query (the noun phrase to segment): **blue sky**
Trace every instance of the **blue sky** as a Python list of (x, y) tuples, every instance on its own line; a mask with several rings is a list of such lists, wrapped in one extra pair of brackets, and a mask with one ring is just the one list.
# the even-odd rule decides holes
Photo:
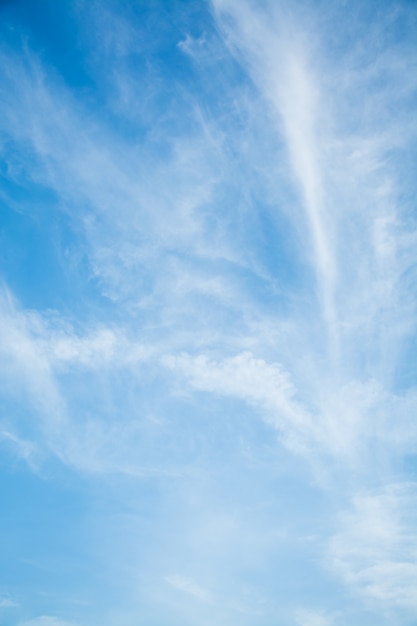
[(0, 1), (0, 399), (0, 624), (7, 626), (409, 626), (417, 621), (417, 477), (416, 262), (417, 258), (416, 181), (417, 6), (413, 1), (281, 0), (67, 0)]

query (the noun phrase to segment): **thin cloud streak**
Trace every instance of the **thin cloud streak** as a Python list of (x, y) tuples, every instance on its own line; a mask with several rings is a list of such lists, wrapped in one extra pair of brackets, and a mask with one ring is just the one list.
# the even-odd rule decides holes
[[(363, 342), (370, 326), (376, 326), (382, 310), (391, 309), (393, 299), (397, 300), (396, 317), (401, 309), (403, 331), (415, 327), (415, 310), (409, 322), (407, 307), (398, 302), (398, 282), (411, 265), (415, 256), (401, 231), (411, 227), (415, 234), (415, 224), (409, 224), (407, 214), (401, 215), (396, 197), (402, 186), (396, 172), (390, 168), (387, 153), (398, 145), (398, 132), (406, 145), (411, 113), (404, 93), (403, 101), (393, 102), (403, 91), (410, 74), (407, 68), (395, 78), (400, 86), (397, 94), (382, 91), (373, 76), (369, 78), (370, 90), (364, 92), (363, 77), (357, 67), (360, 62), (366, 68), (368, 61), (365, 50), (357, 51), (361, 44), (349, 49), (343, 41), (334, 60), (329, 44), (332, 40), (331, 30), (336, 28), (337, 10), (332, 11), (320, 21), (307, 7), (266, 4), (265, 13), (255, 11), (251, 2), (239, 3), (220, 0), (212, 3), (222, 31), (237, 58), (249, 72), (261, 95), (269, 105), (278, 142), (283, 137), (300, 192), (312, 243), (310, 258), (318, 283), (318, 297), (322, 304), (322, 316), (326, 324), (332, 368), (344, 370), (350, 363), (350, 345)], [(382, 227), (385, 231), (384, 240), (402, 248), (388, 263), (379, 254), (385, 254), (376, 235)], [(403, 107), (403, 129), (399, 128), (398, 117), (388, 120), (396, 128), (397, 134), (388, 135), (386, 113), (392, 106)], [(374, 74), (391, 74), (392, 60), (386, 52)], [(348, 102), (354, 100), (361, 102), (361, 107), (348, 109)], [(381, 355), (370, 356), (375, 369)], [(350, 239), (361, 246), (349, 249)], [(293, 208), (295, 221), (303, 215)], [(395, 277), (395, 268), (399, 262), (403, 267)], [(393, 49), (392, 56), (401, 55), (401, 50)], [(368, 151), (360, 149), (364, 144), (373, 147)], [(365, 329), (361, 328), (365, 319), (370, 325)], [(390, 294), (386, 289), (390, 280), (392, 285)], [(362, 120), (356, 111), (363, 111)], [(396, 334), (393, 343), (401, 339)], [(399, 324), (392, 325), (393, 333)]]
[[(323, 315), (329, 327), (329, 341), (336, 341), (336, 316), (334, 298), (334, 285), (337, 274), (337, 261), (331, 246), (332, 216), (328, 213), (323, 171), (324, 159), (322, 146), (326, 141), (322, 120), (323, 108), (319, 80), (307, 58), (315, 55), (306, 47), (300, 32), (294, 28), (294, 22), (284, 10), (281, 15), (279, 9), (272, 12), (272, 21), (267, 13), (263, 16), (253, 10), (249, 3), (240, 4), (220, 1), (213, 3), (219, 20), (225, 31), (228, 39), (243, 57), (243, 62), (248, 65), (253, 79), (272, 108), (276, 133), (283, 131), (295, 179), (298, 183), (303, 206), (311, 234), (313, 252), (311, 258), (314, 265)], [(236, 33), (223, 18), (224, 14), (234, 19)]]

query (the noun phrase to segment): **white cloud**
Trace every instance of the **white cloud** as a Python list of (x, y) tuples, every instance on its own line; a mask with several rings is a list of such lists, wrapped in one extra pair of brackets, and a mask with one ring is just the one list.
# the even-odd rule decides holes
[[(171, 298), (171, 307), (175, 302), (175, 284), (185, 275), (181, 260), (186, 255), (197, 261), (190, 276), (195, 275), (194, 288), (199, 291), (198, 260), (224, 259), (242, 263), (242, 251), (230, 239), (223, 236), (222, 225), (209, 219), (208, 206), (215, 202), (216, 190), (222, 178), (222, 151), (219, 147), (220, 136), (191, 98), (183, 103), (193, 120), (192, 131), (187, 133), (176, 127), (176, 109), (166, 114), (173, 122), (167, 132), (165, 115), (155, 119), (148, 141), (135, 144), (126, 144), (97, 119), (92, 129), (89, 116), (55, 75), (46, 72), (35, 55), (30, 55), (31, 67), (30, 73), (18, 59), (8, 54), (4, 80), (19, 105), (20, 113), (4, 104), (3, 120), (8, 134), (24, 156), (15, 174), (19, 181), (41, 183), (56, 192), (64, 209), (66, 204), (71, 206), (73, 219), (83, 227), (91, 271), (100, 283), (103, 293), (116, 300), (149, 306), (149, 300)], [(167, 145), (164, 159), (160, 159), (158, 143), (162, 141)], [(136, 100), (142, 100), (140, 88), (136, 82)], [(162, 265), (168, 269), (168, 276), (156, 270)], [(26, 160), (33, 155), (37, 164), (29, 166)], [(23, 116), (29, 121), (23, 129), (19, 122)], [(119, 60), (111, 57), (116, 75)]]
[[(400, 295), (404, 274), (413, 266), (415, 255), (415, 224), (410, 222), (407, 210), (403, 212), (399, 200), (403, 183), (387, 155), (400, 148), (398, 158), (406, 164), (406, 148), (414, 136), (410, 126), (412, 112), (405, 92), (410, 88), (410, 59), (399, 46), (385, 51), (385, 23), (375, 25), (374, 44), (380, 54), (378, 66), (367, 62), (376, 49), (361, 47), (361, 37), (356, 34), (356, 45), (344, 44), (335, 59), (329, 45), (338, 16), (336, 6), (329, 10), (324, 21), (305, 3), (296, 5), (265, 3), (263, 12), (254, 3), (214, 0), (213, 6), (226, 41), (258, 87), (260, 96), (270, 105), (271, 124), (275, 127), (277, 142), (284, 139), (295, 180), (299, 188), (303, 215), (296, 200), (291, 203), (292, 214), (305, 250), (310, 250), (309, 261), (315, 269), (319, 298), (326, 330), (323, 342), (333, 369), (346, 370), (354, 352), (367, 343), (369, 352), (373, 351), (370, 369), (381, 365), (380, 340), (387, 346), (387, 353), (392, 351), (415, 326), (416, 314), (406, 290)], [(397, 89), (385, 89), (381, 76), (392, 76), (392, 65), (396, 67)], [(377, 335), (382, 313), (391, 331), (382, 338)], [(301, 225), (305, 223), (309, 226), (310, 243)], [(374, 68), (375, 76), (367, 76), (369, 66)], [(362, 106), (351, 106), (352, 100), (360, 102)], [(400, 57), (404, 64), (401, 72)], [(388, 117), (396, 109), (396, 115)]]
[(218, 361), (212, 360), (204, 355), (192, 356), (186, 354), (163, 357), (162, 361), (165, 366), (186, 377), (194, 389), (235, 397), (265, 411), (266, 418), (288, 439), (289, 445), (299, 445), (299, 439), (307, 435), (311, 426), (311, 418), (295, 398), (296, 391), (288, 375), (278, 363), (267, 364), (263, 359), (257, 359), (250, 353), (242, 353), (235, 356)]
[[(415, 414), (417, 397), (413, 392), (396, 396), (385, 391), (375, 382), (365, 383), (354, 382), (341, 384), (332, 380), (316, 380), (320, 373), (310, 373), (311, 390), (304, 389), (303, 402), (299, 400), (299, 388), (294, 385), (288, 372), (279, 363), (269, 363), (246, 351), (231, 357), (216, 360), (203, 354), (195, 356), (183, 353), (177, 356), (162, 356), (162, 363), (185, 381), (186, 385), (197, 390), (236, 398), (258, 409), (265, 420), (280, 433), (285, 444), (292, 450), (307, 456), (313, 465), (320, 465), (322, 457), (359, 472), (373, 470), (373, 465), (369, 466), (369, 458), (378, 458), (386, 471), (392, 460), (414, 449), (417, 442), (417, 428), (411, 416)], [(395, 424), (391, 423), (395, 414)]]
[[(138, 368), (152, 358), (154, 349), (128, 340), (124, 333), (112, 328), (99, 327), (84, 336), (76, 333), (72, 327), (58, 316), (44, 315), (22, 309), (7, 291), (3, 290), (0, 296), (0, 359), (1, 385), (4, 398), (13, 403), (9, 417), (5, 411), (2, 416), (1, 439), (34, 470), (45, 454), (53, 454), (65, 463), (89, 471), (115, 471), (142, 472), (143, 468), (138, 463), (126, 462), (126, 444), (133, 454), (134, 444), (128, 440), (137, 430), (135, 415), (131, 408), (123, 419), (123, 436), (121, 432), (121, 421), (107, 420), (108, 412), (101, 396), (114, 393), (115, 389), (107, 387), (106, 381), (114, 371), (128, 371), (130, 376), (138, 375)], [(77, 395), (87, 393), (87, 403), (93, 401), (97, 415), (93, 418), (79, 405)], [(87, 379), (87, 389), (83, 380), (82, 371)], [(21, 406), (30, 409), (22, 412)]]
[[(243, 401), (275, 429), (289, 450), (303, 455), (324, 476), (326, 495), (359, 493), (340, 519), (329, 548), (328, 562), (348, 587), (384, 606), (414, 609), (411, 590), (416, 578), (408, 503), (412, 489), (397, 487), (371, 491), (402, 470), (402, 455), (416, 450), (416, 395), (406, 380), (404, 354), (417, 319), (413, 292), (416, 232), (408, 202), (407, 150), (415, 133), (407, 103), (415, 83), (407, 56), (398, 45), (383, 44), (386, 23), (372, 25), (373, 46), (367, 46), (367, 31), (347, 36), (336, 15), (340, 2), (322, 12), (306, 3), (214, 0), (217, 35), (193, 33), (176, 45), (201, 73), (201, 85), (217, 90), (211, 107), (207, 93), (177, 90), (166, 77), (133, 76), (129, 55), (140, 53), (142, 44), (127, 21), (95, 6), (94, 34), (100, 65), (90, 58), (89, 70), (107, 73), (102, 101), (141, 137), (131, 139), (110, 130), (107, 114), (92, 112), (28, 51), (24, 61), (12, 53), (2, 57), (3, 88), (10, 96), (2, 102), (1, 124), (14, 149), (5, 152), (10, 178), (23, 187), (38, 184), (53, 191), (75, 225), (77, 244), (99, 291), (117, 303), (117, 318), (81, 328), (53, 313), (28, 311), (4, 291), (0, 300), (0, 367), (4, 396), (25, 408), (1, 425), (1, 436), (33, 469), (42, 450), (54, 454), (73, 468), (99, 473), (118, 472), (133, 476), (180, 475), (184, 461), (197, 473), (203, 446), (209, 463), (217, 464), (217, 437), (223, 426), (214, 414), (208, 437), (200, 422), (202, 393)], [(175, 573), (164, 578), (173, 595), (209, 603), (214, 596), (197, 582), (205, 578)], [(307, 608), (295, 616), (301, 626), (328, 626), (333, 617)], [(223, 556), (239, 528), (228, 528), (214, 571), (228, 558), (239, 564), (240, 548)], [(178, 387), (192, 402), (193, 420), (182, 419), (183, 408), (174, 393)], [(236, 81), (225, 69), (227, 46), (243, 70)], [(58, 618), (43, 616), (29, 623), (34, 626), (59, 626)], [(254, 522), (249, 534), (258, 553), (259, 526)], [(209, 506), (200, 504), (198, 520), (210, 519)], [(265, 535), (280, 521), (264, 521)], [(227, 78), (216, 83), (216, 64)], [(206, 535), (218, 538), (220, 531), (214, 525)], [(283, 450), (277, 445), (273, 452), (280, 461)], [(236, 585), (235, 606), (242, 606)]]
[(49, 360), (39, 348), (36, 338), (37, 317), (18, 310), (9, 292), (3, 290), (0, 294), (0, 331), (1, 335), (0, 360), (3, 387), (5, 391), (25, 397), (29, 396), (34, 407), (41, 417), (45, 427), (51, 436), (58, 430), (65, 420), (65, 404), (60, 394), (56, 384)]
[[(266, 419), (279, 429), (292, 448), (323, 449), (353, 465), (365, 454), (371, 440), (389, 441), (393, 427), (384, 403), (397, 414), (394, 442), (416, 439), (405, 413), (414, 406), (412, 394), (395, 392), (396, 362), (417, 319), (404, 279), (413, 263), (415, 238), (396, 200), (398, 182), (386, 156), (389, 149), (403, 145), (407, 120), (397, 122), (396, 133), (380, 132), (393, 95), (373, 88), (375, 80), (352, 68), (365, 52), (345, 51), (336, 61), (326, 60), (327, 31), (318, 36), (318, 24), (301, 16), (297, 9), (265, 3), (265, 11), (257, 11), (253, 3), (225, 1), (212, 3), (225, 40), (256, 85), (250, 109), (242, 91), (233, 92), (233, 109), (253, 130), (240, 135), (218, 120), (210, 119), (195, 102), (189, 105), (195, 125), (188, 135), (172, 124), (168, 136), (163, 121), (155, 121), (149, 142), (129, 146), (98, 118), (92, 128), (88, 114), (53, 73), (46, 72), (37, 58), (28, 52), (28, 66), (12, 54), (4, 66), (4, 79), (20, 110), (4, 104), (4, 118), (9, 135), (24, 155), (30, 146), (31, 168), (10, 168), (15, 180), (40, 182), (55, 190), (62, 202), (73, 207), (73, 219), (84, 228), (83, 245), (103, 292), (121, 303), (124, 313), (119, 327), (103, 324), (78, 333), (63, 322), (3, 306), (5, 337), (3, 349), (26, 378), (33, 405), (50, 420), (46, 429), (69, 428), (67, 393), (61, 384), (63, 376), (79, 367), (96, 373), (114, 367), (133, 372), (164, 353), (185, 354), (161, 361), (188, 379), (192, 388), (237, 397), (262, 410)], [(245, 214), (249, 224), (259, 209), (250, 198), (266, 180), (275, 200), (280, 186), (289, 183), (281, 144), (285, 144), (292, 182), (299, 194), (273, 208), (289, 217), (297, 255), (313, 267), (318, 283), (319, 308), (309, 289), (277, 318), (275, 299), (270, 308), (254, 296), (252, 283), (245, 284), (241, 274), (250, 271), (271, 290), (289, 291), (291, 284), (277, 285), (274, 265), (262, 268), (257, 240), (235, 228)], [(116, 68), (138, 45), (122, 18), (117, 20), (119, 36), (107, 35), (102, 48)], [(225, 178), (238, 172), (228, 154), (228, 143), (233, 141), (242, 163), (263, 175), (237, 178), (242, 194), (229, 200), (224, 194)], [(260, 152), (254, 122), (263, 104), (264, 135), (273, 135), (276, 162), (251, 156)], [(369, 103), (361, 119), (352, 119), (344, 101), (348, 93)], [(188, 37), (182, 45), (197, 58), (206, 39)], [(381, 57), (378, 77), (400, 66), (392, 57)], [(168, 159), (161, 159), (152, 141), (164, 137), (169, 144)], [(150, 317), (142, 326), (146, 344), (134, 329), (136, 316)], [(96, 28), (107, 30), (108, 13)], [(369, 95), (362, 92), (365, 80), (371, 80)], [(186, 356), (193, 349), (203, 353), (197, 357)], [(214, 60), (214, 38), (209, 42)], [(225, 53), (217, 40), (217, 52)], [(101, 430), (96, 421), (92, 432)], [(405, 73), (396, 80), (402, 85)], [(31, 120), (22, 127), (20, 119)]]
[[(326, 196), (323, 152), (328, 142), (326, 127), (323, 123), (326, 104), (321, 95), (320, 77), (314, 64), (315, 53), (288, 12), (276, 10), (259, 12), (249, 3), (214, 1), (214, 6), (226, 36), (237, 51), (238, 57), (247, 67), (254, 81), (271, 107), (273, 124), (278, 138), (280, 133), (284, 137), (295, 180), (298, 186), (310, 233), (312, 251), (310, 259), (315, 267), (319, 296), (322, 301), (323, 313), (329, 325), (334, 325), (333, 290), (337, 272), (337, 262), (332, 249), (332, 216), (328, 209), (328, 200)], [(295, 209), (298, 218), (303, 219), (302, 215)]]
[(17, 457), (24, 460), (32, 470), (36, 470), (39, 464), (39, 457), (40, 457), (38, 445), (33, 441), (29, 441), (22, 439), (15, 434), (6, 430), (0, 430), (0, 442), (5, 442), (8, 446), (15, 453)]
[(379, 492), (363, 493), (354, 497), (351, 510), (341, 516), (341, 529), (331, 540), (329, 546), (329, 564), (355, 592), (371, 600), (384, 607), (397, 607), (408, 610), (417, 616), (417, 601), (415, 592), (417, 585), (416, 497), (416, 486), (408, 483), (389, 485)]

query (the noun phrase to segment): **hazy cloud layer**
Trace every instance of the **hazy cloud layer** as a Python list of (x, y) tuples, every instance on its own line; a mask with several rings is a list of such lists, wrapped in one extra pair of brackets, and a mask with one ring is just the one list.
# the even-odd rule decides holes
[(32, 9), (22, 2), (4, 3), (0, 64), (1, 246), (0, 326), (1, 472), (9, 484), (4, 503), (5, 574), (0, 586), (0, 612), (6, 626), (58, 626), (158, 624), (323, 626), (412, 624), (416, 618), (415, 463), (417, 432), (415, 267), (417, 236), (415, 208), (416, 9), (407, 1), (387, 4), (227, 0), (199, 3), (124, 3), (114, 0)]

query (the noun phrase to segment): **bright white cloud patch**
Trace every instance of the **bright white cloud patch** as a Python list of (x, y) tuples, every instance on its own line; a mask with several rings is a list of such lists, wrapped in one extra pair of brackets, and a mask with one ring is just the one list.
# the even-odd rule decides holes
[(219, 363), (211, 361), (203, 356), (191, 357), (187, 355), (183, 355), (176, 357), (165, 357), (163, 362), (168, 368), (181, 373), (187, 377), (194, 388), (205, 391), (238, 398), (263, 409), (277, 428), (286, 431), (305, 431), (309, 429), (310, 418), (294, 398), (295, 391), (287, 373), (277, 364), (267, 364), (263, 359), (256, 359), (251, 353), (243, 353)]
[(0, 582), (0, 622), (6, 626), (134, 625), (207, 626), (381, 626), (413, 625), (417, 615), (415, 486), (417, 433), (416, 302), (415, 298), (417, 234), (415, 191), (417, 12), (413, 3), (401, 0), (395, 4), (225, 0), (198, 3), (121, 1), (29, 4), (17, 0), (1, 3), (0, 89), (0, 246), (0, 476), (3, 484), (0, 530), (4, 574)]

